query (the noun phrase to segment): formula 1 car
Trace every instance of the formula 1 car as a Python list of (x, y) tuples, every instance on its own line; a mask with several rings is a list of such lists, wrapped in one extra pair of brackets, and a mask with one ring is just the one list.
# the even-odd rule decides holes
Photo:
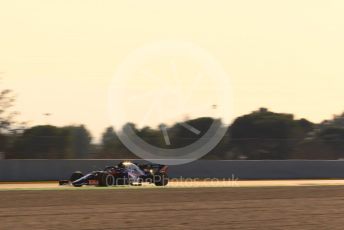
[(89, 173), (85, 175), (79, 171), (74, 172), (71, 176), (69, 180), (63, 180), (59, 181), (59, 185), (66, 185), (70, 184), (76, 187), (80, 187), (84, 185), (106, 186), (127, 185), (142, 185), (142, 183), (153, 183), (157, 186), (166, 186), (168, 183), (168, 179), (167, 172), (168, 166), (156, 164), (138, 164), (128, 161), (124, 161), (115, 166), (107, 166), (104, 170), (100, 171), (94, 171)]

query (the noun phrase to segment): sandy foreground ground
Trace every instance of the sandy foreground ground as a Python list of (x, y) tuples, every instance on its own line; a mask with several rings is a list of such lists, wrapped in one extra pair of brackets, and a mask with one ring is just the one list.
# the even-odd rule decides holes
[(127, 189), (92, 189), (70, 190), (66, 189), (28, 190), (0, 190), (0, 229), (155, 229), (308, 229), (343, 229), (344, 223), (344, 186), (314, 186), (306, 180), (299, 186), (284, 186), (280, 187), (270, 186), (265, 187), (253, 186), (242, 187), (238, 186), (216, 187), (169, 187), (172, 189), (148, 189), (143, 188)]

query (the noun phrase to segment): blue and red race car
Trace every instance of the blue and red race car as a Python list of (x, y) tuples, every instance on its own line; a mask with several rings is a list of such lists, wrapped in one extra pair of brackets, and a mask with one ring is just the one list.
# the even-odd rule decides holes
[(157, 186), (166, 186), (168, 183), (168, 177), (167, 172), (168, 166), (156, 164), (138, 164), (128, 161), (124, 161), (115, 166), (107, 166), (104, 170), (100, 171), (94, 171), (89, 173), (85, 175), (79, 171), (75, 172), (71, 175), (70, 180), (65, 180), (59, 181), (59, 185), (65, 185), (70, 184), (76, 187), (80, 187), (84, 185), (106, 186), (127, 185), (142, 185), (142, 183), (153, 183)]

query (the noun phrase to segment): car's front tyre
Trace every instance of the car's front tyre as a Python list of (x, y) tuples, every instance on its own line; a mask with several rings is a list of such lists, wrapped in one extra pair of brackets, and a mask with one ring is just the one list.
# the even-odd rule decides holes
[(75, 187), (79, 187), (83, 186), (81, 184), (77, 184), (73, 183), (75, 181), (83, 177), (84, 175), (81, 173), (83, 172), (77, 171), (75, 172), (71, 175), (70, 180), (71, 181), (73, 186)]

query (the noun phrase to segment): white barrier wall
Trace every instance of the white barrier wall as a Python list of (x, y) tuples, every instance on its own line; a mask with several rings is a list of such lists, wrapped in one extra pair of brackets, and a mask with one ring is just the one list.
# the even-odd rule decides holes
[[(222, 161), (200, 160), (188, 164), (175, 166), (170, 166), (169, 171), (170, 177), (175, 178), (231, 178), (233, 177), (241, 179), (313, 179), (344, 178), (344, 161), (319, 161), (297, 160), (273, 161)], [(0, 160), (0, 181), (48, 181), (53, 180), (68, 179), (71, 173), (78, 170), (85, 172), (102, 169), (106, 166), (117, 164), (121, 160)]]

